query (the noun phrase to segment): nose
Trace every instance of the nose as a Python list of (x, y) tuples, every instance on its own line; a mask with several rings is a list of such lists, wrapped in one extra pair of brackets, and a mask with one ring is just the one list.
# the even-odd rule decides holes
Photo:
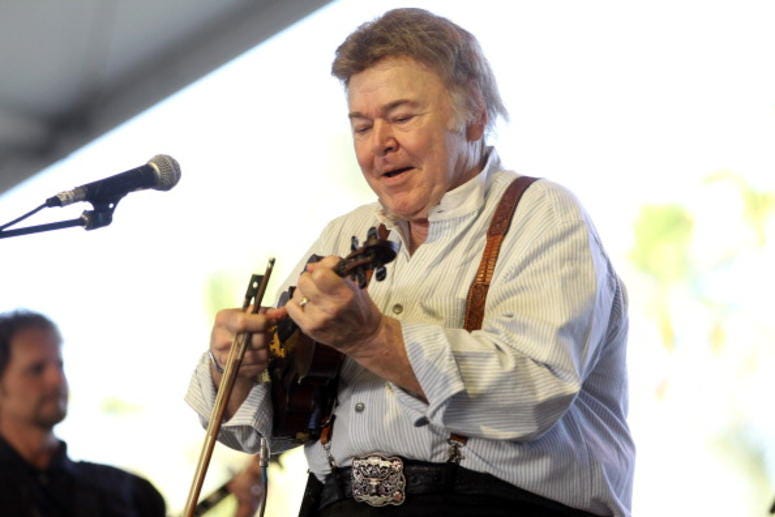
[(372, 134), (372, 148), (375, 155), (379, 156), (383, 156), (398, 149), (398, 142), (395, 137), (390, 123), (382, 119), (378, 119), (374, 123)]
[(67, 384), (67, 380), (64, 371), (61, 364), (52, 364), (46, 369), (46, 373), (45, 377), (47, 382), (52, 386), (62, 386)]

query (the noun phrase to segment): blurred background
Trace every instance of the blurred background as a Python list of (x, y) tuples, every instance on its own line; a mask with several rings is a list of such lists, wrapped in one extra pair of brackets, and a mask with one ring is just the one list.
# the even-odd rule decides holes
[[(640, 2), (551, 0), (546, 2), (341, 0), (329, 2), (294, 2), (296, 15), (277, 15), (280, 2), (264, 2), (275, 23), (257, 14), (233, 29), (239, 36), (253, 22), (259, 42), (233, 56), (216, 55), (213, 70), (197, 78), (182, 51), (159, 62), (161, 74), (137, 77), (136, 85), (166, 98), (147, 107), (121, 110), (111, 120), (72, 122), (77, 138), (58, 142), (57, 152), (29, 147), (25, 162), (46, 165), (20, 173), (10, 145), (3, 147), (0, 225), (10, 222), (58, 192), (142, 165), (157, 153), (169, 154), (179, 161), (183, 176), (174, 190), (134, 192), (118, 203), (111, 226), (90, 231), (72, 228), (4, 239), (0, 242), (0, 311), (24, 307), (45, 313), (58, 323), (64, 336), (65, 368), (71, 384), (70, 416), (57, 428), (73, 457), (114, 464), (144, 474), (163, 492), (172, 516), (182, 512), (205, 434), (183, 398), (194, 365), (207, 346), (214, 311), (239, 304), (251, 273), (262, 273), (270, 256), (277, 259), (270, 293), (286, 276), (327, 220), (373, 198), (354, 161), (342, 87), (328, 74), (335, 49), (352, 29), (392, 7), (413, 5), (448, 17), (477, 35), (495, 71), (511, 117), (491, 138), (509, 168), (562, 183), (576, 193), (592, 216), (630, 294), (631, 424), (638, 449), (633, 508), (634, 516), (766, 516), (775, 496), (775, 416), (770, 405), (775, 389), (775, 321), (770, 300), (775, 281), (775, 4), (762, 0), (659, 0)], [(297, 448), (271, 464), (268, 516), (296, 515), (306, 477), (305, 460)], [(247, 455), (217, 446), (202, 494), (217, 488), (247, 462)], [(89, 205), (45, 209), (15, 227), (77, 218)], [(121, 2), (55, 2), (60, 10), (99, 4), (100, 10), (80, 13), (117, 21)], [(57, 87), (35, 78), (35, 61), (18, 68), (18, 61), (0, 62), (0, 83), (22, 71), (30, 75), (30, 87)], [(6, 25), (22, 3), (2, 0), (0, 17)], [(23, 131), (0, 116), (0, 136), (20, 137)], [(108, 36), (104, 48), (86, 47), (105, 63), (113, 50)], [(36, 42), (25, 37), (12, 43), (21, 54), (35, 48)], [(84, 82), (109, 71), (83, 65)], [(225, 500), (211, 515), (230, 515), (230, 502)], [(229, 26), (199, 37), (221, 39)], [(138, 46), (145, 25), (136, 25)], [(166, 15), (176, 20), (175, 1)], [(214, 9), (219, 2), (193, 2)], [(261, 2), (226, 2), (255, 7)], [(3, 56), (17, 56), (6, 44)]]

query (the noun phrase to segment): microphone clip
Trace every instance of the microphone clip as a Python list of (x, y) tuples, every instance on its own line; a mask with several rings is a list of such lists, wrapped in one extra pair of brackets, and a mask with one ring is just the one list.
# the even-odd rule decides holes
[(9, 227), (49, 206), (46, 202), (20, 217), (6, 224), (0, 226), (0, 239), (29, 234), (80, 226), (87, 230), (90, 230), (108, 226), (112, 221), (113, 212), (118, 202), (124, 195), (119, 195), (108, 201), (90, 201), (93, 207), (93, 210), (84, 211), (80, 217), (62, 221), (8, 230)]
[(85, 230), (90, 230), (108, 226), (112, 221), (113, 213), (118, 202), (122, 196), (120, 196), (115, 201), (91, 202), (93, 210), (84, 211), (81, 215), (80, 219)]

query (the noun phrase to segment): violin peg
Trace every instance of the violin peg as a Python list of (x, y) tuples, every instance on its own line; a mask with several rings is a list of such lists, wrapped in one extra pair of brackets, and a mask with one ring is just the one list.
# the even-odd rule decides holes
[(367, 233), (367, 239), (370, 240), (375, 240), (378, 238), (377, 231), (376, 227), (370, 227)]
[(355, 251), (357, 250), (359, 246), (359, 242), (356, 236), (353, 235), (351, 238), (351, 251)]
[(358, 269), (356, 273), (356, 279), (359, 286), (362, 289), (366, 287), (367, 281), (365, 272), (361, 269)]
[(386, 273), (386, 269), (384, 266), (380, 266), (375, 269), (375, 276), (377, 281), (383, 281), (386, 277), (387, 271)]

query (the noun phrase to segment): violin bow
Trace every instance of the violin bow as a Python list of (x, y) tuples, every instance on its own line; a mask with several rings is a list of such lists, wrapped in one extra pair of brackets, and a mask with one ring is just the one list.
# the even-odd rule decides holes
[[(205, 439), (196, 470), (189, 493), (184, 512), (184, 517), (193, 517), (201, 491), (204, 479), (221, 426), (229, 398), (234, 386), (239, 368), (250, 340), (250, 333), (240, 333), (234, 337), (228, 358), (219, 385), (206, 433)], [(257, 313), (260, 309), (262, 300), (274, 265), (273, 257), (269, 262), (264, 275), (252, 275), (246, 291), (242, 308), (243, 312)]]

